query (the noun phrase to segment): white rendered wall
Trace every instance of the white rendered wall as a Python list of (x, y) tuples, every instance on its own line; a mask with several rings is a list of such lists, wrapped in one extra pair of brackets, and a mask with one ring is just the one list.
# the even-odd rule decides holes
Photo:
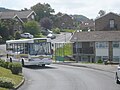
[(108, 48), (96, 48), (96, 56), (109, 56), (109, 52)]

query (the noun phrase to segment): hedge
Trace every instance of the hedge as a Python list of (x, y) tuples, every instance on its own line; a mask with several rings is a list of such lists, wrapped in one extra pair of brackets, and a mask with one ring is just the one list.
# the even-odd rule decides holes
[(9, 64), (9, 68), (13, 74), (17, 74), (18, 75), (20, 73), (22, 73), (22, 64), (13, 62), (14, 63), (11, 63)]
[(17, 74), (22, 73), (22, 64), (21, 63), (11, 62), (13, 63), (9, 62), (5, 62), (4, 60), (0, 60), (0, 66), (6, 68), (6, 69), (10, 69), (13, 74)]

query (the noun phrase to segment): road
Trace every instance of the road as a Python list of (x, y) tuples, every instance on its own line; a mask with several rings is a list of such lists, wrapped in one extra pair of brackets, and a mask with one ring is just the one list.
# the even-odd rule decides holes
[(69, 42), (71, 37), (71, 33), (66, 32), (56, 35), (56, 39), (52, 39), (53, 44), (55, 42)]
[(116, 84), (114, 78), (114, 74), (112, 73), (101, 71), (91, 69), (80, 67), (67, 66), (63, 65), (57, 65), (53, 64), (44, 68), (38, 67), (33, 67), (25, 68), (24, 67), (23, 72), (25, 76), (26, 80), (23, 86), (18, 89), (19, 90), (120, 90), (120, 85)]

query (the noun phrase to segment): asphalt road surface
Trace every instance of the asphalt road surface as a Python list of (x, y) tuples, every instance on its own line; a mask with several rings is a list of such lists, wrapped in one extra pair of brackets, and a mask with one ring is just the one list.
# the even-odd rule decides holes
[(56, 34), (56, 39), (52, 39), (53, 44), (55, 42), (69, 42), (72, 35), (70, 34), (72, 33), (65, 32), (57, 35)]
[(36, 66), (24, 68), (23, 70), (26, 80), (23, 86), (22, 86), (17, 90), (120, 90), (120, 85), (116, 84), (114, 78), (114, 74), (112, 73), (101, 71), (91, 69), (80, 67), (67, 66), (63, 65), (57, 65), (53, 64), (44, 68), (40, 67), (36, 67)]

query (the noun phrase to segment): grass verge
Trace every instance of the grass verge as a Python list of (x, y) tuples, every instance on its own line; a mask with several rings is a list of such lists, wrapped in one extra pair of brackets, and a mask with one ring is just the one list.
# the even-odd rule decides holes
[[(12, 74), (12, 72), (8, 69), (6, 69), (2, 67), (0, 67), (0, 77), (5, 77), (10, 78), (15, 82), (15, 86), (14, 87), (16, 86), (22, 81), (23, 77), (22, 75), (18, 75)], [(0, 87), (0, 90), (8, 90), (10, 89)]]

